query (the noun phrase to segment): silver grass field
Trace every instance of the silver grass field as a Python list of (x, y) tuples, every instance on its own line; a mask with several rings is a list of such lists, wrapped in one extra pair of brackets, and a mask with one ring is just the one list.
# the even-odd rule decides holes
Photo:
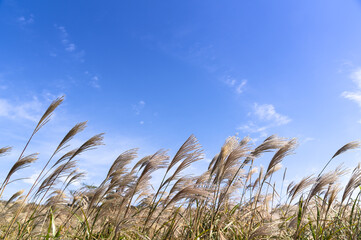
[[(2, 199), (0, 203), (0, 239), (7, 239), (222, 239), (361, 239), (361, 210), (360, 206), (361, 166), (356, 166), (353, 170), (340, 167), (330, 171), (327, 167), (332, 160), (344, 152), (361, 147), (359, 142), (351, 142), (336, 150), (333, 156), (318, 175), (305, 176), (301, 181), (285, 185), (286, 171), (281, 169), (281, 163), (288, 155), (293, 154), (297, 144), (296, 139), (286, 139), (273, 135), (267, 138), (258, 146), (251, 145), (248, 137), (241, 139), (229, 137), (209, 164), (207, 171), (198, 176), (188, 176), (184, 171), (194, 163), (204, 158), (202, 148), (195, 136), (191, 135), (173, 156), (169, 156), (166, 150), (160, 150), (147, 156), (138, 156), (138, 149), (131, 149), (122, 153), (114, 160), (102, 182), (97, 186), (84, 185), (76, 190), (71, 185), (84, 177), (85, 173), (77, 170), (77, 156), (103, 144), (103, 134), (95, 135), (72, 150), (69, 143), (77, 134), (85, 129), (86, 121), (74, 125), (56, 147), (48, 161), (41, 163), (43, 167), (32, 186), (27, 191), (19, 190), (8, 199)], [(37, 161), (37, 154), (26, 151), (34, 135), (46, 125), (55, 110), (64, 101), (62, 97), (52, 102), (37, 124), (17, 160), (7, 172), (5, 179), (1, 179), (0, 198), (8, 185), (17, 180), (13, 175)], [(273, 155), (265, 168), (258, 168), (257, 161), (265, 152), (272, 152)], [(151, 187), (150, 180), (158, 171), (165, 173), (160, 183), (156, 188)], [(0, 150), (0, 157), (4, 157), (11, 151), (11, 147), (3, 146)], [(345, 186), (340, 184), (340, 177), (350, 173), (350, 178)], [(273, 177), (276, 172), (282, 177)]]

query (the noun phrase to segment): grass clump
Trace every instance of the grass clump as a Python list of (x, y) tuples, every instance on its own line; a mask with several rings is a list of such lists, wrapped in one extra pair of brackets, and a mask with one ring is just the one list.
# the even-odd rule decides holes
[[(340, 185), (339, 180), (347, 171), (340, 167), (328, 172), (324, 172), (328, 163), (318, 176), (306, 176), (299, 182), (292, 182), (286, 188), (286, 192), (282, 194), (286, 170), (280, 183), (272, 180), (275, 173), (280, 170), (282, 161), (293, 152), (297, 145), (296, 139), (286, 139), (273, 135), (264, 140), (259, 146), (253, 147), (250, 143), (250, 138), (239, 139), (235, 137), (229, 137), (213, 159), (204, 173), (196, 177), (185, 174), (185, 170), (194, 163), (204, 158), (202, 148), (195, 136), (191, 135), (172, 158), (164, 149), (138, 159), (138, 149), (131, 149), (119, 155), (114, 161), (104, 179), (98, 186), (83, 186), (76, 190), (68, 188), (71, 184), (82, 179), (85, 173), (77, 171), (76, 159), (81, 153), (95, 148), (103, 144), (103, 134), (95, 135), (80, 146), (61, 155), (66, 150), (71, 139), (86, 128), (86, 121), (75, 125), (60, 142), (28, 191), (20, 190), (16, 192), (8, 199), (1, 202), (0, 239), (359, 239), (361, 227), (360, 189), (361, 181), (361, 169), (359, 165), (351, 172), (351, 178), (345, 186)], [(12, 179), (15, 173), (28, 166), (38, 159), (36, 153), (25, 155), (26, 150), (34, 135), (49, 121), (52, 114), (64, 99), (59, 97), (49, 107), (39, 121), (18, 159), (9, 171), (0, 188), (0, 198), (7, 186), (18, 179)], [(275, 152), (266, 168), (257, 169), (257, 161), (265, 152)], [(339, 149), (330, 160), (351, 149), (360, 148), (360, 142), (351, 142)], [(165, 172), (158, 187), (154, 189), (150, 184), (151, 177), (160, 172)], [(2, 147), (0, 151), (0, 158), (12, 150), (8, 147)]]

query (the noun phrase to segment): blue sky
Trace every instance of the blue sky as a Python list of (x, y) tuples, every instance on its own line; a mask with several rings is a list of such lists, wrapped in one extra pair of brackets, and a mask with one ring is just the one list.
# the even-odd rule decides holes
[[(23, 173), (35, 174), (64, 134), (77, 122), (89, 120), (87, 130), (72, 142), (75, 146), (95, 133), (106, 132), (105, 146), (83, 156), (79, 162), (79, 167), (88, 171), (87, 183), (97, 183), (117, 155), (128, 148), (140, 147), (140, 155), (149, 154), (161, 148), (170, 149), (170, 155), (193, 133), (204, 147), (207, 158), (212, 158), (227, 137), (236, 134), (240, 137), (251, 136), (256, 144), (270, 134), (299, 138), (299, 146), (294, 154), (283, 162), (292, 177), (297, 178), (321, 169), (338, 148), (349, 141), (361, 139), (361, 1), (344, 0), (302, 1), (142, 1), (24, 1), (2, 0), (0, 4), (0, 123), (2, 127), (0, 141), (1, 146), (14, 145), (13, 153), (2, 159), (3, 170), (0, 177), (4, 176), (25, 143), (37, 119), (53, 99), (64, 94), (66, 101), (57, 111), (52, 120), (35, 138), (28, 151), (40, 152), (40, 161)], [(356, 165), (361, 156), (356, 150), (337, 159), (336, 165), (342, 162), (351, 167)], [(195, 173), (208, 164), (206, 159), (193, 169)]]

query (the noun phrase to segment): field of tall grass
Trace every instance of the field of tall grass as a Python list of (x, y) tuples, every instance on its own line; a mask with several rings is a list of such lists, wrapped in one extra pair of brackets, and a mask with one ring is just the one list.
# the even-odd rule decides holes
[[(302, 180), (285, 186), (286, 171), (280, 171), (283, 159), (293, 152), (297, 144), (296, 139), (286, 139), (273, 135), (264, 140), (259, 146), (253, 147), (248, 137), (241, 139), (229, 137), (208, 166), (208, 170), (196, 177), (185, 174), (185, 170), (195, 162), (204, 158), (201, 147), (194, 135), (190, 136), (173, 156), (168, 156), (166, 150), (160, 150), (150, 155), (138, 158), (137, 149), (131, 149), (119, 155), (114, 161), (100, 185), (96, 186), (84, 185), (78, 189), (69, 188), (74, 182), (79, 181), (84, 177), (84, 173), (77, 170), (76, 160), (79, 155), (102, 144), (103, 134), (96, 135), (71, 151), (68, 145), (73, 138), (86, 127), (86, 121), (75, 125), (65, 136), (56, 148), (48, 161), (43, 163), (43, 167), (35, 181), (28, 191), (18, 191), (8, 199), (0, 202), (0, 239), (249, 239), (361, 239), (361, 211), (360, 204), (361, 166), (357, 167), (351, 171), (351, 176), (346, 186), (341, 186), (338, 179), (348, 171), (340, 167), (328, 172), (326, 167), (317, 175), (305, 176)], [(2, 181), (0, 192), (0, 198), (8, 185), (15, 181), (13, 174), (37, 161), (37, 154), (27, 154), (27, 148), (35, 134), (44, 127), (57, 107), (62, 103), (63, 98), (57, 98), (48, 108), (39, 121), (19, 157)], [(257, 160), (266, 152), (274, 152), (266, 168), (257, 168)], [(351, 142), (339, 149), (330, 160), (351, 149), (360, 148), (360, 142)], [(162, 180), (155, 189), (150, 184), (150, 178), (159, 172), (164, 173)], [(11, 151), (11, 147), (2, 147), (0, 151), (2, 157)], [(273, 176), (276, 171), (283, 177), (276, 181)]]

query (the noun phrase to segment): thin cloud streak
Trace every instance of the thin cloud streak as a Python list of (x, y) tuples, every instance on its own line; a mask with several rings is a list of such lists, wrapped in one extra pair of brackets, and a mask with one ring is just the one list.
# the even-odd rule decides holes
[(355, 70), (350, 74), (350, 78), (356, 85), (356, 91), (346, 91), (342, 92), (341, 96), (356, 103), (361, 109), (361, 68), (359, 68)]
[(34, 23), (34, 15), (32, 14), (30, 14), (29, 17), (23, 16), (19, 17), (17, 20), (18, 23), (24, 26), (24, 25), (28, 25)]
[(69, 40), (69, 35), (65, 27), (63, 26), (61, 26), (55, 25), (56, 29), (58, 29), (59, 30), (61, 34), (61, 38), (62, 44), (63, 44), (66, 51), (71, 52), (75, 51), (76, 49), (76, 45)]
[(243, 125), (237, 128), (239, 130), (250, 133), (260, 133), (261, 137), (267, 135), (266, 131), (271, 128), (280, 126), (288, 124), (292, 120), (288, 116), (278, 113), (275, 108), (272, 104), (261, 104), (255, 103), (252, 112), (248, 115), (254, 119)]
[(133, 110), (137, 116), (138, 115), (139, 115), (144, 108), (145, 106), (145, 102), (142, 100), (141, 100), (136, 104), (132, 105)]
[(284, 115), (282, 115), (276, 112), (275, 107), (271, 104), (266, 104), (260, 105), (256, 103), (255, 102), (254, 109), (254, 113), (260, 120), (265, 121), (269, 121), (273, 123), (273, 124), (277, 126), (284, 125), (290, 122), (291, 120), (290, 118)]
[(230, 76), (226, 76), (224, 82), (227, 85), (231, 88), (238, 94), (244, 93), (243, 92), (245, 87), (247, 83), (247, 80), (245, 79), (240, 80), (242, 81), (237, 80), (237, 79)]
[(39, 98), (34, 97), (32, 101), (19, 103), (20, 104), (14, 104), (10, 103), (7, 99), (0, 99), (0, 117), (3, 117), (11, 119), (22, 119), (29, 120), (35, 122), (39, 119), (41, 110), (42, 110), (43, 104), (37, 99)]

